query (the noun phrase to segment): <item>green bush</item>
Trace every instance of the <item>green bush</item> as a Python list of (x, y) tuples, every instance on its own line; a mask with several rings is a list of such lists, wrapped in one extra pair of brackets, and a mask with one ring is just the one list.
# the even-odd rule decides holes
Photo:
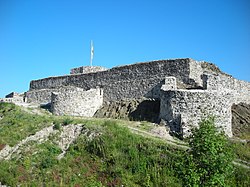
[(181, 156), (182, 162), (177, 164), (180, 170), (178, 174), (182, 177), (184, 186), (226, 186), (226, 182), (228, 178), (233, 172), (233, 167), (232, 163), (233, 159), (232, 149), (227, 138), (223, 132), (219, 132), (217, 128), (215, 127), (213, 118), (203, 121), (199, 124), (199, 128), (194, 128), (192, 131), (192, 135), (189, 140), (190, 150)]

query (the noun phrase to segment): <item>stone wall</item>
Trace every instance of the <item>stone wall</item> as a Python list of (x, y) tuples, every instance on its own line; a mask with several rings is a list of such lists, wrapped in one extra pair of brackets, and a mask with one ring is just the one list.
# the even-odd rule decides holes
[(201, 65), (201, 63), (193, 60), (190, 60), (190, 72), (189, 77), (191, 80), (195, 80), (196, 84), (196, 89), (197, 87), (201, 87), (203, 86), (203, 82), (201, 76), (202, 78), (203, 71), (204, 71)]
[[(74, 86), (82, 88), (86, 90), (97, 87), (102, 87), (104, 90), (104, 101), (119, 100), (127, 98), (135, 98), (148, 97), (158, 99), (160, 91), (161, 86), (164, 82), (166, 76), (172, 76), (176, 77), (177, 81), (185, 84), (189, 87), (195, 87), (199, 84), (200, 80), (200, 75), (202, 72), (199, 73), (198, 70), (200, 65), (191, 59), (163, 60), (136, 64), (118, 67), (113, 68), (106, 71), (99, 72), (86, 74), (80, 74), (57, 77), (51, 77), (39, 80), (31, 81), (30, 86), (30, 91), (44, 89), (52, 89), (57, 88), (63, 86)], [(197, 64), (197, 71), (192, 71), (190, 74), (190, 68), (194, 68)], [(189, 78), (192, 73), (192, 79)], [(192, 65), (190, 66), (190, 62)]]
[(107, 68), (98, 66), (82, 66), (80, 67), (74, 68), (70, 70), (70, 74), (84, 74), (98, 72), (107, 70)]
[(170, 128), (171, 131), (184, 136), (184, 137), (190, 135), (190, 130), (192, 126), (198, 126), (198, 123), (203, 119), (205, 119), (210, 116), (215, 116), (215, 126), (222, 127), (225, 132), (228, 136), (232, 136), (231, 121), (232, 116), (231, 114), (231, 110), (233, 95), (229, 93), (221, 93), (217, 91), (191, 90), (172, 90), (166, 91), (162, 90), (161, 104), (160, 111), (160, 118), (165, 120)]
[(8, 94), (4, 97), (6, 98), (10, 98), (19, 97), (20, 95), (20, 94), (16, 92), (12, 92)]
[(16, 103), (20, 103), (24, 102), (24, 94), (22, 93), (20, 94), (15, 92), (11, 92), (11, 93), (5, 96), (5, 98), (0, 98), (0, 102)]
[(58, 92), (59, 90), (59, 88), (55, 89), (47, 89), (35, 90), (26, 92), (26, 102), (30, 103), (45, 104), (50, 103), (51, 101), (51, 93), (54, 92)]
[[(192, 126), (197, 126), (200, 121), (210, 116), (215, 116), (215, 124), (222, 127), (228, 136), (232, 136), (231, 121), (231, 106), (241, 102), (250, 103), (250, 83), (238, 80), (220, 71), (218, 67), (210, 63), (200, 62), (188, 58), (186, 59), (162, 60), (117, 67), (107, 70), (100, 67), (82, 67), (71, 69), (71, 75), (56, 77), (51, 77), (30, 82), (30, 90), (26, 94), (27, 102), (44, 103), (48, 103), (52, 102), (52, 112), (57, 115), (92, 116), (102, 105), (103, 101), (108, 104), (101, 109), (98, 115), (107, 117), (116, 113), (119, 117), (123, 116), (135, 119), (137, 115), (148, 114), (144, 108), (148, 107), (155, 110), (159, 109), (159, 100), (161, 100), (159, 117), (166, 121), (172, 132), (188, 136)], [(150, 101), (136, 102), (139, 110), (131, 108), (133, 102), (138, 100), (144, 97)], [(152, 118), (156, 120), (155, 113)]]
[(23, 102), (23, 97), (15, 97), (13, 98), (0, 98), (0, 102), (14, 103), (19, 103)]
[(232, 105), (233, 103), (237, 104), (241, 102), (247, 103), (250, 104), (250, 83), (240, 80), (238, 80), (230, 76), (222, 75), (208, 74), (204, 74), (203, 77), (203, 88), (209, 91), (214, 91), (216, 90), (221, 93), (226, 92), (230, 92), (233, 96), (234, 100), (232, 101)]
[(58, 92), (52, 92), (51, 97), (51, 110), (53, 114), (58, 115), (82, 116), (87, 117), (92, 117), (98, 109), (100, 109), (102, 105), (103, 101), (103, 90), (99, 88), (95, 89), (91, 89), (86, 91), (80, 88), (72, 87), (63, 87), (58, 90)]
[(161, 89), (164, 90), (176, 90), (177, 89), (176, 78), (174, 77), (166, 77), (165, 80), (165, 84), (162, 85)]

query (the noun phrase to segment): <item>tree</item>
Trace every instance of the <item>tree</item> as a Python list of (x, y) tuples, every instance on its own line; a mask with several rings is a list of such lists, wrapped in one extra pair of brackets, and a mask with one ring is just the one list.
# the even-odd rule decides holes
[(233, 162), (233, 155), (231, 147), (227, 138), (224, 133), (216, 128), (214, 124), (214, 118), (210, 118), (203, 121), (199, 124), (199, 128), (195, 128), (192, 130), (192, 134), (188, 141), (190, 148), (184, 155), (182, 158), (182, 161), (179, 168), (179, 175), (183, 180), (184, 186), (226, 186), (225, 179), (233, 172), (232, 160)]

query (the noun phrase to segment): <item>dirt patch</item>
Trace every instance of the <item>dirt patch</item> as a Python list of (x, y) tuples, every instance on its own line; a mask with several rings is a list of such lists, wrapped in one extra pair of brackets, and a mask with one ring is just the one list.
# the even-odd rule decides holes
[(0, 144), (0, 152), (3, 148), (4, 150), (4, 147), (7, 145), (5, 144)]

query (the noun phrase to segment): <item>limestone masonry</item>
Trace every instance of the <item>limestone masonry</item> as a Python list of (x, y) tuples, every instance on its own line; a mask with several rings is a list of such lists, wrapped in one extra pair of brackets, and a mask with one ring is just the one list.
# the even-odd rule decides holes
[[(231, 111), (231, 105), (242, 102), (250, 104), (250, 83), (238, 80), (222, 72), (213, 64), (205, 62), (198, 62), (189, 58), (184, 59), (162, 60), (116, 67), (109, 69), (101, 67), (90, 66), (75, 68), (71, 70), (70, 75), (54, 77), (50, 77), (31, 81), (29, 90), (23, 97), (25, 102), (44, 104), (50, 104), (52, 113), (56, 115), (62, 115), (85, 116), (91, 117), (105, 105), (122, 100), (131, 100), (145, 98), (156, 102), (160, 102), (158, 121), (163, 120), (172, 133), (176, 133), (184, 136), (188, 136), (192, 126), (197, 126), (200, 121), (209, 116), (215, 116), (216, 124), (218, 127), (222, 127), (228, 136), (232, 136), (231, 120), (232, 116)], [(13, 94), (13, 98), (18, 97)]]

